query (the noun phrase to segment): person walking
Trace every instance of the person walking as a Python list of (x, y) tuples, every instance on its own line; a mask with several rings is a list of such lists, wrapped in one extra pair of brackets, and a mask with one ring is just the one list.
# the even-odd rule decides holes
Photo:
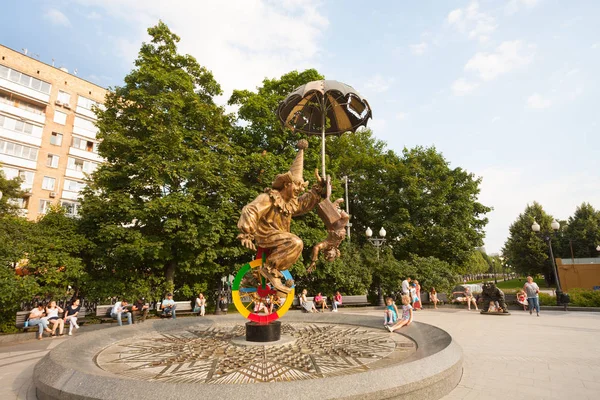
[(401, 289), (402, 291), (402, 295), (409, 295), (410, 293), (410, 285), (411, 279), (412, 278), (408, 277), (406, 279), (402, 281)]
[(77, 323), (77, 317), (79, 312), (81, 308), (79, 299), (75, 299), (71, 305), (67, 306), (65, 311), (63, 323), (65, 324), (69, 321), (69, 330), (68, 335), (71, 336), (72, 334), (73, 328), (79, 329), (79, 325)]
[(416, 290), (415, 297), (415, 301), (413, 305), (416, 311), (417, 310), (421, 310), (422, 308), (421, 295), (421, 287), (418, 281), (416, 279), (414, 282), (415, 292)]
[(436, 287), (432, 287), (430, 291), (430, 303), (431, 301), (434, 305), (434, 309), (437, 309), (437, 305), (438, 301), (437, 292), (435, 288)]
[(539, 304), (539, 288), (531, 276), (527, 276), (527, 281), (523, 288), (527, 296), (527, 300), (529, 305), (529, 309), (530, 315), (532, 315), (534, 307), (539, 318), (540, 305)]

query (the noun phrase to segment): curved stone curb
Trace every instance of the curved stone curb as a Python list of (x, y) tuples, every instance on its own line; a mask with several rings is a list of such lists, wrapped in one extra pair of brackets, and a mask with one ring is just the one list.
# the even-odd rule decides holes
[[(439, 398), (448, 393), (459, 383), (462, 373), (462, 350), (445, 331), (431, 325), (415, 322), (407, 328), (402, 328), (401, 333), (416, 343), (417, 349), (413, 355), (400, 363), (360, 373), (300, 381), (259, 383), (232, 385), (198, 384), (177, 384), (137, 380), (117, 376), (103, 370), (96, 365), (94, 358), (102, 350), (118, 341), (146, 334), (152, 331), (163, 332), (216, 323), (243, 323), (238, 315), (217, 318), (190, 318), (158, 321), (107, 329), (75, 337), (56, 347), (37, 364), (34, 370), (34, 382), (39, 400), (62, 399), (70, 400), (97, 399), (132, 400), (137, 399), (176, 399), (209, 398), (234, 399), (255, 397), (299, 400), (304, 399), (405, 399), (417, 397), (431, 399)], [(382, 329), (381, 318), (369, 316), (336, 314), (300, 314), (286, 316), (284, 322), (335, 323)]]

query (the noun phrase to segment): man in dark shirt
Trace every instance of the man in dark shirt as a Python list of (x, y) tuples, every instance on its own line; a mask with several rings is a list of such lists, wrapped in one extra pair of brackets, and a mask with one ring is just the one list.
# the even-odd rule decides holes
[[(132, 311), (134, 316), (139, 315), (141, 315), (141, 322), (145, 322), (146, 319), (149, 311), (149, 306), (145, 304), (144, 299), (138, 299), (134, 304), (132, 307)], [(134, 319), (134, 324), (135, 322), (135, 317)]]
[(69, 322), (69, 330), (68, 335), (72, 335), (73, 327), (79, 330), (79, 326), (77, 323), (77, 317), (79, 312), (81, 308), (79, 299), (75, 299), (70, 306), (66, 308), (64, 316), (64, 321), (65, 323)]

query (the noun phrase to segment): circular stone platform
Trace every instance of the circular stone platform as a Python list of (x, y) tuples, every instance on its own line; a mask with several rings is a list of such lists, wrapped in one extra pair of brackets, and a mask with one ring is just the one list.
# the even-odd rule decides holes
[(416, 323), (398, 333), (391, 334), (382, 328), (380, 318), (357, 315), (331, 314), (292, 314), (282, 320), (282, 341), (247, 347), (240, 342), (245, 332), (244, 321), (239, 315), (154, 321), (128, 326), (103, 329), (72, 338), (55, 348), (35, 366), (34, 381), (39, 399), (187, 399), (199, 397), (216, 398), (267, 397), (277, 399), (325, 399), (340, 398), (353, 399), (406, 398), (416, 396), (430, 399), (442, 397), (457, 385), (462, 373), (462, 351), (446, 332), (429, 325)]

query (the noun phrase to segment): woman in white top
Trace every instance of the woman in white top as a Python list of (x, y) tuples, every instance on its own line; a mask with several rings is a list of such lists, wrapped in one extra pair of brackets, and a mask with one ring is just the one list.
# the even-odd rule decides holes
[(308, 301), (306, 295), (308, 290), (304, 289), (300, 297), (300, 303), (303, 308), (308, 312), (317, 312), (313, 301)]
[(205, 316), (205, 310), (206, 300), (202, 293), (200, 293), (198, 297), (196, 299), (196, 304), (194, 310), (195, 313), (198, 313), (199, 316)]
[(56, 329), (59, 328), (59, 335), (63, 337), (64, 325), (64, 320), (61, 318), (59, 318), (59, 313), (63, 313), (63, 309), (57, 306), (56, 301), (51, 301), (49, 305), (46, 309), (46, 316), (48, 320), (49, 325), (52, 324), (52, 337), (56, 337)]
[(537, 284), (536, 284), (531, 276), (527, 276), (527, 281), (522, 289), (525, 291), (529, 305), (530, 316), (532, 314), (534, 307), (539, 318), (540, 305), (539, 307), (539, 288)]

